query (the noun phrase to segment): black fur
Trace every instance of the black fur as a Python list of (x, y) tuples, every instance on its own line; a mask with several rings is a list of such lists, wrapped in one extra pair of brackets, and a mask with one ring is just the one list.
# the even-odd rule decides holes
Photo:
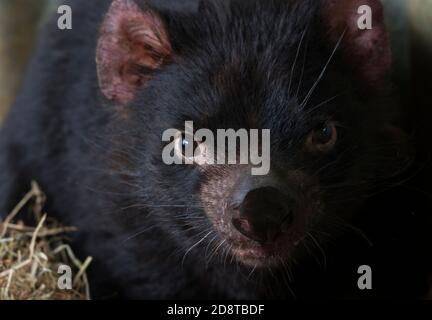
[[(322, 264), (323, 258), (316, 247), (293, 271), (295, 281), (291, 284), (285, 268), (252, 272), (228, 257), (216, 258), (209, 262), (205, 260), (206, 241), (184, 256), (209, 226), (196, 195), (202, 183), (212, 178), (189, 167), (167, 167), (161, 163), (161, 133), (168, 128), (182, 128), (185, 120), (194, 120), (196, 126), (210, 128), (249, 128), (247, 117), (252, 114), (259, 119), (255, 126), (272, 129), (272, 160), (279, 166), (305, 166), (311, 173), (327, 164), (321, 178), (326, 183), (343, 185), (328, 194), (328, 201), (335, 212), (358, 207), (358, 200), (391, 184), (407, 165), (406, 160), (394, 157), (394, 144), (381, 138), (382, 125), (398, 122), (397, 113), (388, 94), (366, 95), (361, 84), (337, 54), (305, 108), (299, 108), (331, 55), (334, 45), (329, 45), (318, 19), (319, 1), (238, 1), (202, 5), (198, 12), (189, 9), (178, 13), (162, 10), (177, 58), (175, 63), (163, 68), (139, 92), (133, 103), (123, 112), (102, 97), (97, 82), (95, 52), (99, 27), (110, 1), (67, 1), (73, 7), (74, 27), (72, 31), (58, 31), (53, 21), (42, 36), (22, 89), (0, 135), (0, 214), (7, 213), (26, 191), (31, 180), (38, 180), (48, 197), (48, 212), (66, 224), (79, 227), (72, 243), (82, 257), (89, 255), (94, 257), (90, 273), (94, 298), (244, 298), (335, 297), (416, 297), (424, 294), (429, 261), (420, 253), (426, 240), (417, 232), (427, 218), (411, 216), (412, 204), (394, 198), (399, 189), (374, 198), (353, 223), (366, 232), (376, 246), (372, 248), (353, 231), (340, 235), (336, 244), (325, 246), (327, 267), (322, 269), (314, 261), (315, 256)], [(301, 141), (319, 119), (330, 115), (336, 117), (345, 127), (337, 152), (318, 162), (298, 158)], [(356, 285), (356, 268), (362, 264), (370, 264), (377, 269), (376, 288), (373, 292), (360, 292)], [(185, 215), (197, 219), (196, 230), (185, 230), (192, 223), (183, 220)], [(366, 189), (356, 181), (358, 175), (369, 181)], [(297, 68), (292, 68), (300, 46)]]

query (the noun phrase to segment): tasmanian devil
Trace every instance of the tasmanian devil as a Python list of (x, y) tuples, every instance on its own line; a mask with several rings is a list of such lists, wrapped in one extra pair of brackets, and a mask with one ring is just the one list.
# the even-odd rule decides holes
[[(7, 214), (27, 189), (31, 180), (38, 181), (48, 196), (48, 211), (63, 223), (79, 228), (71, 243), (81, 255), (94, 257), (90, 270), (91, 287), (95, 298), (246, 298), (419, 296), (426, 291), (425, 265), (416, 254), (422, 241), (414, 230), (422, 223), (404, 217), (409, 210), (398, 202), (399, 195), (383, 196), (409, 165), (412, 153), (401, 125), (399, 112), (388, 77), (392, 61), (380, 0), (246, 0), (186, 2), (177, 10), (165, 2), (136, 0), (66, 1), (73, 11), (73, 30), (59, 30), (54, 20), (42, 35), (21, 91), (2, 130), (0, 138), (0, 213)], [(170, 128), (183, 130), (186, 121), (194, 121), (194, 130), (243, 129), (270, 130), (270, 171), (265, 175), (252, 175), (249, 164), (218, 164), (166, 165), (161, 158), (167, 143), (162, 140), (163, 132)], [(374, 291), (359, 291), (357, 269), (365, 263), (374, 271)], [(372, 8), (372, 28), (360, 28), (358, 9), (362, 4)], [(185, 133), (169, 142), (205, 149), (207, 140), (194, 141)], [(178, 157), (184, 157), (184, 147), (173, 149)]]

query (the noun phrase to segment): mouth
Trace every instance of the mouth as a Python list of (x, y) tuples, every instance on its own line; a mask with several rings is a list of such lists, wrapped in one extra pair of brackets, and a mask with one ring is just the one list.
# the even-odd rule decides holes
[[(316, 210), (312, 207), (304, 207), (296, 213), (296, 219), (291, 221), (288, 228), (283, 228), (284, 220), (277, 220), (281, 222), (276, 224), (278, 233), (269, 233), (269, 226), (264, 228), (265, 232), (252, 226), (247, 221), (240, 225), (231, 217), (236, 216), (234, 211), (223, 211), (218, 220), (212, 220), (214, 227), (226, 241), (232, 256), (239, 263), (247, 267), (258, 268), (277, 268), (303, 255), (304, 246), (302, 245), (308, 236), (308, 230), (316, 224), (317, 220)], [(260, 220), (259, 227), (266, 223)]]
[(301, 255), (302, 245), (308, 234), (308, 230), (312, 227), (314, 221), (313, 217), (316, 217), (315, 211), (311, 206), (298, 211), (295, 219), (291, 221), (288, 227), (284, 229), (284, 219), (277, 224), (279, 230), (274, 236), (260, 237), (256, 238), (241, 228), (237, 227), (235, 223), (226, 221), (217, 227), (222, 228), (226, 236), (227, 241), (232, 247), (231, 251), (237, 261), (247, 266), (255, 268), (259, 268), (278, 267), (292, 260)]
[(238, 262), (250, 267), (258, 268), (275, 267), (283, 264), (293, 258), (301, 245), (302, 242), (306, 236), (299, 234), (295, 235), (291, 233), (282, 236), (274, 242), (264, 243), (259, 243), (249, 239), (239, 234), (235, 239), (230, 239), (231, 247), (232, 245), (231, 252)]

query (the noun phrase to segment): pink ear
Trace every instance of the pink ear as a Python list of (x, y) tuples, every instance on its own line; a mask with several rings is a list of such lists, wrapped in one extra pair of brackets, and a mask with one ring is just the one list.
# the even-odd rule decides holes
[[(333, 44), (336, 44), (341, 36), (345, 32), (341, 45), (345, 59), (351, 66), (356, 74), (357, 74), (371, 86), (375, 86), (380, 84), (391, 67), (392, 59), (388, 36), (385, 25), (383, 7), (380, 0), (323, 0), (324, 21), (328, 30), (330, 38)], [(372, 10), (372, 29), (361, 29), (357, 23), (362, 17), (362, 13), (359, 13), (359, 8), (365, 5), (369, 6)]]
[(143, 10), (132, 0), (114, 0), (106, 16), (102, 26), (97, 47), (96, 59), (99, 83), (102, 93), (109, 99), (124, 105), (133, 100), (136, 89), (147, 81), (150, 77), (150, 73), (171, 61), (172, 51), (164, 24), (158, 15), (149, 9)]

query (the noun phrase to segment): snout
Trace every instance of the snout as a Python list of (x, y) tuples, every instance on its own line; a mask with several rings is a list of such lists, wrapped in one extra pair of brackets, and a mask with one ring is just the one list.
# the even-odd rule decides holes
[(240, 170), (233, 170), (230, 174), (226, 175), (215, 183), (204, 185), (202, 191), (202, 199), (206, 206), (206, 213), (214, 227), (224, 239), (224, 241), (232, 254), (239, 262), (252, 267), (277, 265), (284, 261), (293, 257), (301, 250), (303, 241), (309, 230), (317, 221), (322, 211), (319, 191), (307, 176), (300, 171), (286, 171), (282, 174), (277, 174), (274, 170), (266, 177), (253, 177)]
[(239, 206), (231, 207), (232, 217), (232, 225), (236, 230), (249, 239), (261, 244), (265, 244), (274, 242), (283, 234), (288, 232), (294, 221), (294, 210), (295, 202), (293, 198), (283, 193), (275, 187), (262, 187), (249, 191)]

